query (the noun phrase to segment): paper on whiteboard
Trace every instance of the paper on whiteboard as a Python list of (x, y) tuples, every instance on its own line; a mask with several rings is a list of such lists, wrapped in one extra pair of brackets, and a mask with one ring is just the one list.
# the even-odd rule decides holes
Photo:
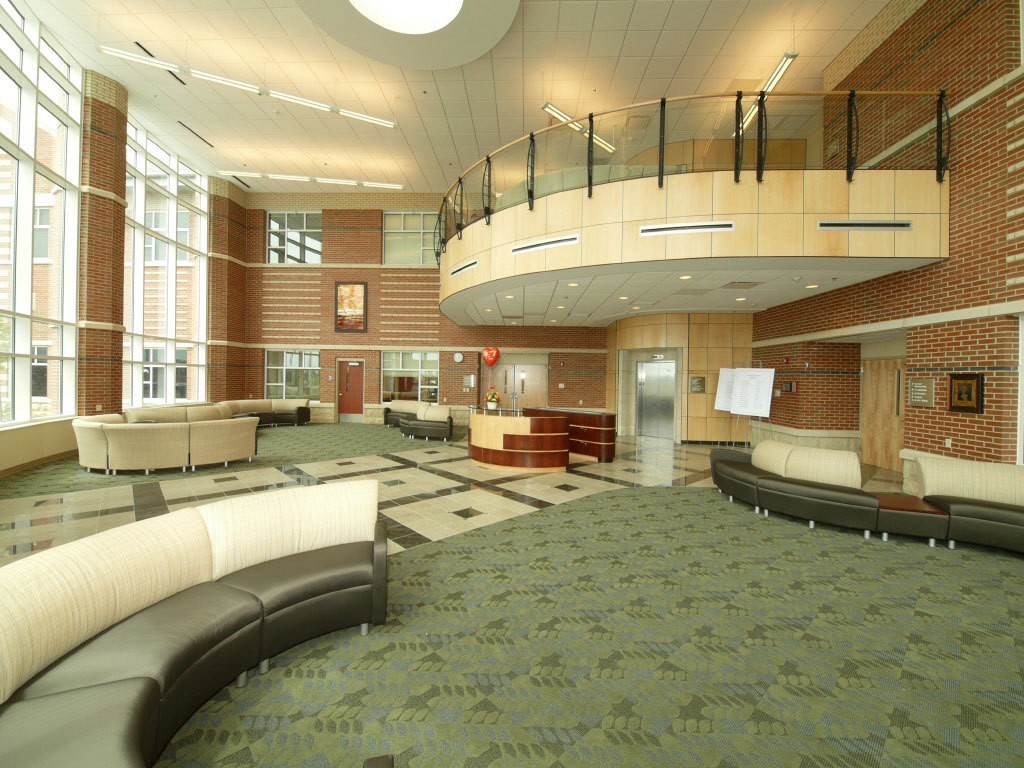
[(734, 378), (732, 390), (732, 401), (731, 412), (735, 414), (765, 417), (769, 417), (772, 398), (775, 369), (753, 368), (734, 369)]
[(719, 377), (715, 402), (713, 409), (723, 411), (732, 411), (732, 406), (734, 378), (735, 373), (734, 369), (726, 368), (722, 368), (719, 372)]

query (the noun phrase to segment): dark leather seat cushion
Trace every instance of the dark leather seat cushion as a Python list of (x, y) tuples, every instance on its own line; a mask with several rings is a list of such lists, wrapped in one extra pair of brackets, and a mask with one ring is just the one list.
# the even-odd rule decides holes
[(23, 701), (8, 702), (0, 707), (0, 765), (12, 768), (53, 768), (57, 766), (73, 766), (77, 768), (145, 768), (155, 757), (156, 720), (160, 699), (160, 689), (152, 678), (132, 678), (93, 686), (89, 686)]
[(382, 755), (369, 758), (366, 759), (363, 764), (363, 768), (394, 768), (394, 759), (393, 755)]
[(242, 670), (258, 664), (258, 632), (262, 611), (259, 601), (249, 593), (217, 583), (205, 583), (187, 589), (150, 606), (102, 632), (57, 661), (19, 689), (14, 696), (27, 699), (81, 687), (136, 677), (148, 677), (156, 680), (163, 695), (207, 653), (251, 625), (255, 625), (250, 659), (234, 660), (228, 668), (228, 682)]
[(333, 546), (267, 561), (226, 575), (217, 582), (254, 595), (262, 603), (264, 615), (268, 616), (296, 604), (332, 592), (371, 585), (373, 580), (373, 542), (355, 542)]
[(412, 417), (407, 417), (401, 419), (399, 425), (402, 434), (423, 437), (447, 438), (451, 437), (453, 429), (452, 418), (442, 421), (419, 420)]
[(876, 496), (863, 490), (828, 484), (777, 477), (759, 478), (758, 485), (758, 498), (762, 507), (790, 516), (845, 527), (866, 530), (877, 530), (879, 502)]
[[(877, 497), (868, 492), (858, 489), (835, 485), (780, 477), (774, 476), (759, 479), (758, 484), (759, 490), (769, 492), (806, 497), (820, 502), (877, 509), (879, 503)], [(787, 512), (782, 507), (779, 512)]]
[(715, 463), (716, 472), (720, 477), (750, 485), (757, 485), (762, 478), (778, 478), (778, 475), (766, 470), (760, 469), (749, 463), (725, 460)]
[(944, 496), (927, 496), (923, 500), (945, 511), (951, 516), (980, 519), (1012, 525), (1024, 526), (1024, 508), (1012, 505), (960, 497)]

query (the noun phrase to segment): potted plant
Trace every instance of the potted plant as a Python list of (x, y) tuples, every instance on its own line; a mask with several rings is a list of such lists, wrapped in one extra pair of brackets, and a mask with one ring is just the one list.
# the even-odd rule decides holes
[(496, 409), (501, 400), (500, 396), (493, 386), (491, 386), (485, 395), (484, 399), (486, 403), (486, 407), (489, 409)]

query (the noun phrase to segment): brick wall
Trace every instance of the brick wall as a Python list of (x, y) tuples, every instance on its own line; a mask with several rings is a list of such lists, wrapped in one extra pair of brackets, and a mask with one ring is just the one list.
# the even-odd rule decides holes
[[(913, 327), (915, 317), (1024, 299), (1024, 286), (1009, 281), (1024, 276), (1024, 260), (1007, 259), (1021, 253), (1024, 201), (1024, 132), (1024, 90), (1024, 80), (1016, 79), (954, 117), (949, 176), (950, 182), (949, 256), (945, 261), (863, 283), (768, 310), (754, 316), (754, 340), (767, 340), (906, 318), (908, 377), (912, 368), (935, 368), (937, 393), (946, 391), (948, 371), (975, 366), (973, 354), (981, 334), (993, 369), (986, 372), (986, 389), (991, 378), (992, 400), (986, 395), (986, 415), (950, 414), (943, 403), (932, 409), (907, 409), (905, 447), (978, 459), (1012, 460), (1016, 449), (1017, 411), (1004, 400), (1015, 398), (1016, 377), (1003, 368), (1014, 370), (1019, 362), (1016, 318)], [(946, 89), (952, 107), (1015, 68), (1020, 58), (1019, 5), (1011, 0), (929, 0), (835, 86), (842, 89)], [(934, 105), (882, 105), (869, 101), (861, 106), (861, 158), (868, 158), (934, 118)], [(794, 398), (784, 411), (787, 423), (825, 430), (844, 409), (845, 390), (824, 402)], [(884, 167), (927, 167), (934, 164), (934, 136), (908, 146), (884, 162)], [(836, 117), (836, 105), (828, 104), (825, 131), (826, 164), (834, 167), (842, 158), (828, 155), (846, 128)], [(955, 435), (952, 452), (943, 446), (952, 429)], [(778, 348), (782, 353), (798, 350), (794, 346)], [(937, 352), (936, 343), (946, 346), (946, 352)]]
[[(117, 83), (94, 72), (86, 72), (83, 87), (82, 151), (82, 187), (79, 235), (78, 319), (82, 321), (121, 326), (123, 319), (124, 283), (125, 211), (123, 203), (125, 192), (127, 114), (127, 91)], [(83, 414), (120, 412), (122, 400), (122, 331), (108, 328), (81, 328), (78, 335), (77, 412)]]
[(755, 348), (752, 353), (756, 366), (775, 369), (774, 387), (781, 390), (783, 381), (796, 383), (796, 392), (784, 392), (772, 399), (771, 422), (778, 425), (801, 429), (842, 430), (858, 430), (860, 426), (860, 344), (823, 343), (813, 342)]

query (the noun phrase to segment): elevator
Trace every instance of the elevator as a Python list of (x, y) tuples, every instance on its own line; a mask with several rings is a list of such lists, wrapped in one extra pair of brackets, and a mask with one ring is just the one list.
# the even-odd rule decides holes
[(673, 361), (657, 361), (655, 362), (637, 362), (637, 389), (636, 412), (637, 435), (661, 438), (674, 439), (675, 416), (674, 409), (676, 382), (675, 372), (677, 364)]

